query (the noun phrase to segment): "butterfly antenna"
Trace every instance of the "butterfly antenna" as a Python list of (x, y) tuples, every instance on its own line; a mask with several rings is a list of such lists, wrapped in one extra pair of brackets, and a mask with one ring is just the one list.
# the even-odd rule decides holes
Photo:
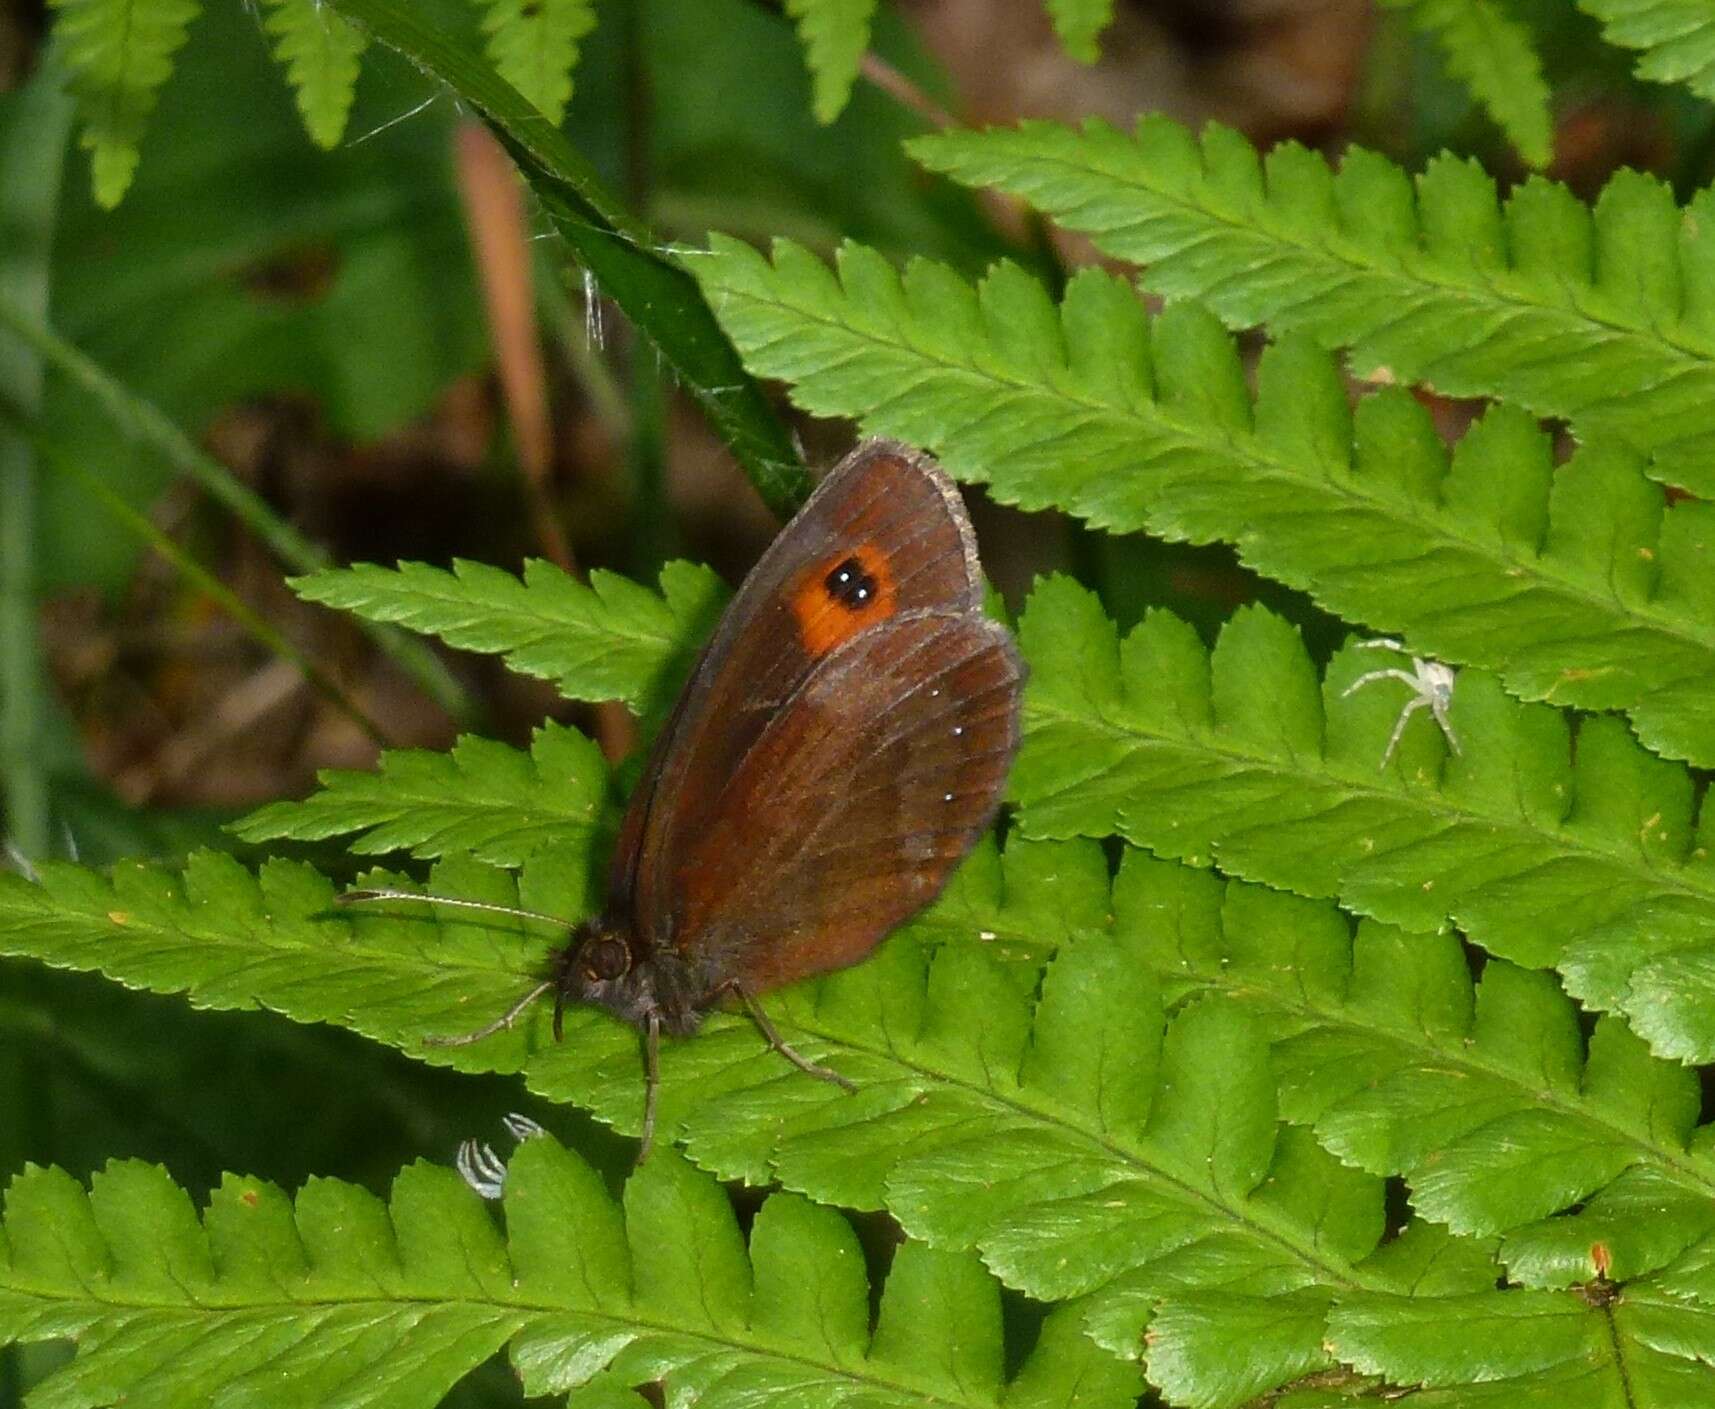
[(374, 888), (347, 891), (335, 896), (335, 902), (341, 904), (355, 904), (386, 900), (426, 902), (543, 921), (567, 929), (573, 928), (572, 923), (560, 917), (528, 909), (455, 897), (394, 889)]
[(510, 1027), (531, 1004), (554, 984), (553, 979), (543, 981), (530, 990), (499, 1018), (472, 1032), (453, 1036), (425, 1036), (422, 1040), (424, 1046), (442, 1048), (458, 1047), (472, 1044)]

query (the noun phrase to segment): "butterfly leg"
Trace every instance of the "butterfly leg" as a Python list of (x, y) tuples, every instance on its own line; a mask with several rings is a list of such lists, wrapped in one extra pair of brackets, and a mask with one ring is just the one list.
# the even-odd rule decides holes
[(807, 1059), (790, 1046), (780, 1035), (752, 993), (739, 983), (726, 985), (741, 999), (749, 1015), (771, 1048), (807, 1074), (838, 1085), (849, 1091), (856, 1091), (856, 1084), (836, 1071)]
[(547, 980), (532, 988), (528, 993), (497, 1019), (470, 1033), (451, 1036), (425, 1036), (422, 1040), (424, 1046), (435, 1047), (458, 1047), (472, 1044), (510, 1027), (530, 1005), (553, 985), (553, 980)]
[(644, 1036), (644, 1053), (646, 1085), (643, 1122), (637, 1163), (642, 1164), (651, 1151), (656, 1120), (659, 1079), (659, 1048), (660, 1020), (658, 1012), (650, 1011), (647, 1015), (647, 1023)]

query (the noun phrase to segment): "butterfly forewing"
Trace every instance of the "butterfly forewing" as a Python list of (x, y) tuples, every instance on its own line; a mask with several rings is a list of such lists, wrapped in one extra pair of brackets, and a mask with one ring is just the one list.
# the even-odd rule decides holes
[(640, 946), (685, 945), (679, 877), (688, 847), (720, 825), (731, 782), (759, 740), (822, 664), (856, 641), (905, 614), (929, 611), (968, 613), (981, 607), (974, 541), (955, 487), (932, 462), (892, 442), (868, 442), (836, 467), (750, 573), (694, 671), (628, 811), (611, 881), (609, 916), (623, 920)]

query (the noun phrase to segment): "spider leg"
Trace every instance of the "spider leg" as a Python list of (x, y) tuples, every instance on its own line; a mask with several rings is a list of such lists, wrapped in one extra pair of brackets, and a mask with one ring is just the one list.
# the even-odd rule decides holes
[(468, 1186), (485, 1200), (494, 1201), (502, 1198), (506, 1175), (506, 1166), (491, 1146), (469, 1138), (460, 1144), (455, 1161), (455, 1167)]
[(1382, 758), (1378, 766), (1378, 771), (1385, 770), (1403, 734), (1405, 728), (1412, 714), (1418, 710), (1430, 706), (1430, 699), (1422, 694), (1415, 694), (1401, 710), (1386, 744)]
[(1368, 672), (1357, 677), (1342, 693), (1342, 698), (1350, 695), (1365, 685), (1384, 679), (1393, 679), (1401, 681), (1411, 687), (1415, 693), (1421, 694), (1422, 687), (1420, 680), (1415, 676), (1399, 668), (1385, 668)]
[[(455, 1167), (468, 1186), (485, 1200), (496, 1201), (503, 1196), (507, 1173), (507, 1164), (490, 1145), (474, 1139), (466, 1139), (459, 1145), (455, 1159)], [(516, 1113), (508, 1113), (502, 1123), (518, 1143), (545, 1134), (544, 1128), (529, 1117)]]
[(1439, 726), (1452, 752), (1456, 755), (1462, 755), (1462, 749), (1458, 737), (1451, 724), (1446, 700), (1436, 699), (1430, 704), (1432, 715)]

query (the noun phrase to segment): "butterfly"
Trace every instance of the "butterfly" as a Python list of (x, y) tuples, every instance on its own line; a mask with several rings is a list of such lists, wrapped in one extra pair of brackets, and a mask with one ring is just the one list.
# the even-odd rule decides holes
[[(643, 1033), (646, 1079), (643, 1154), (654, 1130), (660, 1036), (692, 1033), (711, 1009), (731, 998), (745, 1005), (769, 1044), (803, 1071), (850, 1087), (845, 1077), (805, 1058), (780, 1037), (756, 997), (791, 981), (853, 965), (934, 898), (996, 813), (1018, 738), (1023, 666), (1007, 630), (985, 616), (974, 534), (956, 487), (932, 459), (893, 441), (871, 439), (832, 469), (750, 571), (691, 673), (626, 809), (614, 851), (602, 915), (574, 929), (541, 982), (492, 1024), (438, 1046), (478, 1041), (510, 1025), (539, 997), (552, 990), (556, 1040), (567, 1004), (597, 1004), (636, 1026)], [(343, 899), (426, 898), (411, 892), (349, 891)]]

